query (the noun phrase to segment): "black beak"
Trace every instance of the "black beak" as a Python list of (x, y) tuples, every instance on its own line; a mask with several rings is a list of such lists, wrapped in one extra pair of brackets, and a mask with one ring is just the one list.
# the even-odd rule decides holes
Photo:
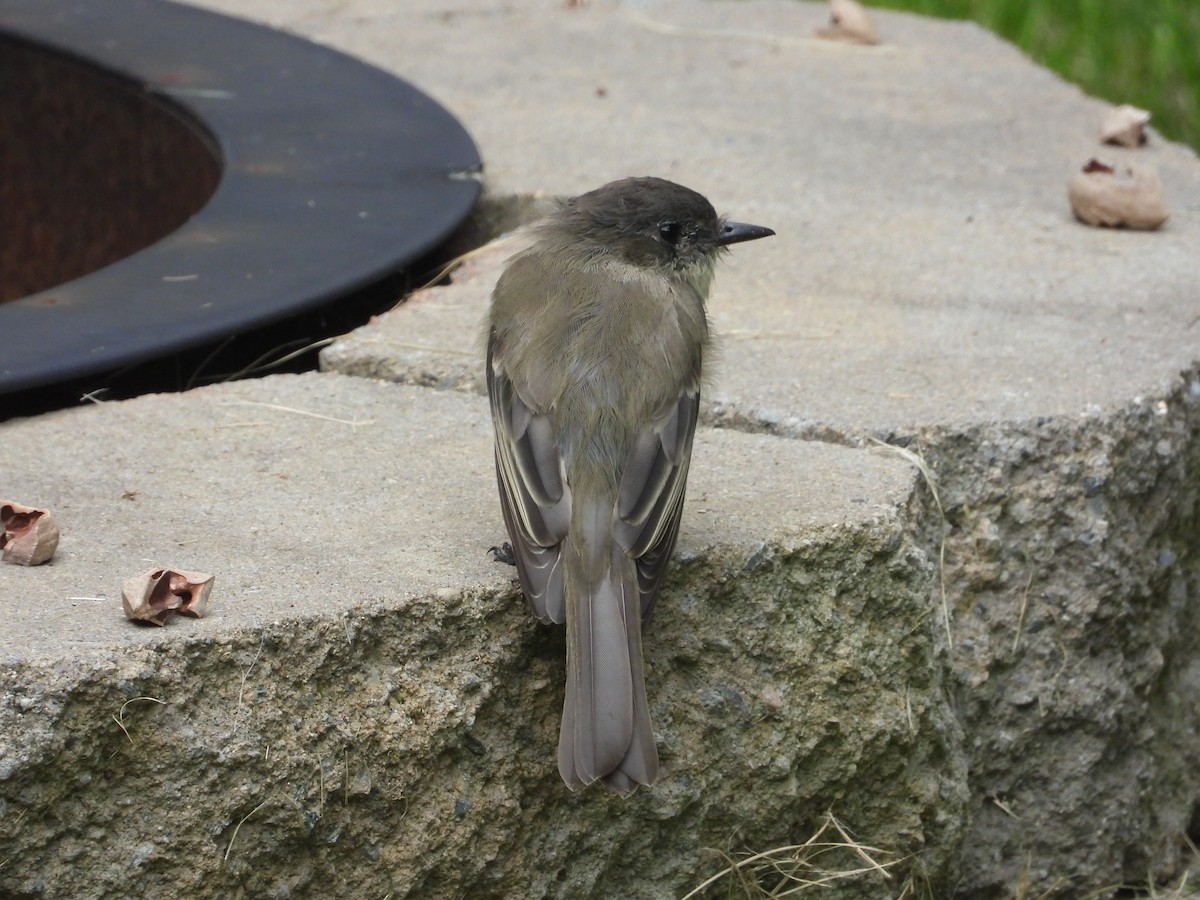
[(723, 246), (775, 235), (772, 229), (761, 226), (735, 222), (724, 222), (721, 232), (716, 241), (717, 245)]

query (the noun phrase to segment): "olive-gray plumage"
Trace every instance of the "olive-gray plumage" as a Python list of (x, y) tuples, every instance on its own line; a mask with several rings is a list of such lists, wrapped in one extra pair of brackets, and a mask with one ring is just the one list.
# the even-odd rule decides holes
[(496, 466), (502, 507), (525, 596), (539, 620), (567, 624), (567, 682), (558, 755), (559, 771), (572, 790), (602, 779), (623, 795), (656, 780), (658, 762), (642, 671), (641, 624), (649, 615), (677, 536), (698, 409), (703, 363), (710, 345), (705, 306), (716, 260), (725, 245), (774, 234), (769, 229), (723, 221), (701, 194), (660, 178), (629, 178), (572, 199), (536, 229), (536, 243), (510, 260), (494, 291), (489, 321), (487, 376), (496, 440)]

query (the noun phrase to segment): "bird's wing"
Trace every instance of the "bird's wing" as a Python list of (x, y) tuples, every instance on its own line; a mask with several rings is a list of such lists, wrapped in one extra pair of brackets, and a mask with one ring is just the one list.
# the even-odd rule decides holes
[(565, 620), (564, 571), (558, 546), (566, 535), (570, 520), (570, 493), (552, 424), (545, 414), (531, 408), (505, 372), (502, 360), (495, 359), (495, 334), (489, 338), (487, 357), (487, 382), (495, 433), (495, 453), (497, 477), (503, 514), (512, 543), (521, 583), (532, 611), (541, 621), (561, 623)]
[(697, 389), (685, 393), (657, 421), (639, 431), (626, 461), (618, 488), (615, 530), (616, 540), (636, 561), (643, 622), (651, 615), (659, 585), (675, 544), (682, 512), (687, 476), (698, 413), (699, 393)]

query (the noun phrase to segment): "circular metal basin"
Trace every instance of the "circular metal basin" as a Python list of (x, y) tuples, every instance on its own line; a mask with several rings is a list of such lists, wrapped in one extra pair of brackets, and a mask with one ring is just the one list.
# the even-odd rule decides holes
[[(100, 372), (211, 342), (318, 307), (398, 270), (435, 248), (468, 216), (480, 192), (478, 150), (462, 126), (433, 100), (406, 82), (333, 50), (263, 27), (161, 0), (6, 0), (0, 8), (0, 52), (9, 61), (23, 54), (25, 82), (0, 68), (0, 101), (5, 141), (18, 144), (41, 108), (44, 120), (84, 118), (85, 141), (62, 128), (67, 174), (38, 174), (50, 153), (26, 151), (23, 176), (10, 152), (0, 168), (21, 201), (5, 204), (21, 214), (1, 222), (0, 293), (18, 297), (0, 303), (0, 396)], [(50, 84), (56, 66), (71, 76)], [(21, 244), (12, 228), (36, 235)]]

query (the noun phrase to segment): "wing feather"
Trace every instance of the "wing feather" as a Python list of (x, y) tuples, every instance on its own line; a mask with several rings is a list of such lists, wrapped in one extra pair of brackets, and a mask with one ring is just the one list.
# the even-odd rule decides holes
[(650, 617), (661, 580), (676, 542), (684, 501), (687, 476), (699, 405), (699, 391), (686, 392), (659, 420), (640, 431), (628, 456), (618, 488), (617, 520), (614, 535), (623, 548), (636, 561), (643, 621)]
[(497, 357), (494, 333), (489, 340), (487, 359), (487, 382), (495, 433), (496, 472), (504, 518), (513, 547), (521, 582), (531, 609), (542, 622), (565, 622), (564, 570), (559, 546), (567, 534), (570, 518), (570, 493), (552, 425), (548, 417), (528, 404), (505, 372), (502, 363)]

